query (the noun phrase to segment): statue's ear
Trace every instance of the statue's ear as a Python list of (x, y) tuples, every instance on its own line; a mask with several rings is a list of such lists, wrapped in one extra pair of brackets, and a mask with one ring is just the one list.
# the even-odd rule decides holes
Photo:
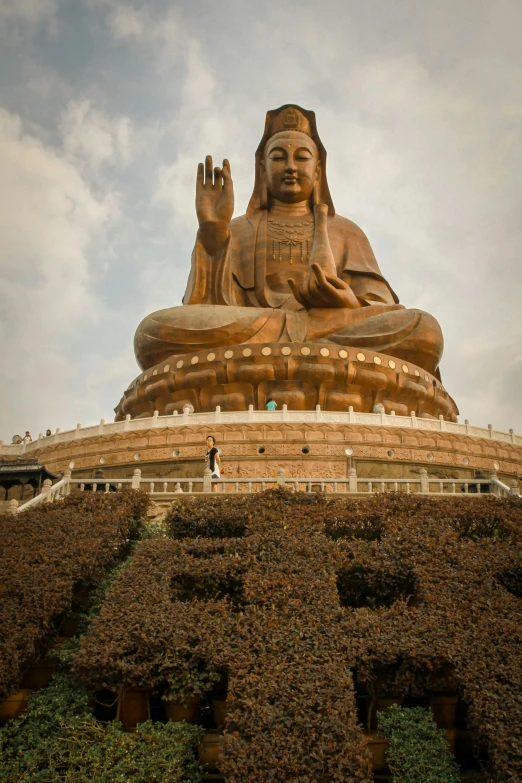
[(268, 209), (268, 189), (266, 171), (263, 161), (260, 168), (261, 178), (260, 203), (260, 209)]
[(321, 183), (322, 173), (321, 164), (320, 160), (318, 160), (315, 172), (315, 179), (313, 193), (313, 201), (314, 205), (320, 203), (321, 203), (321, 190), (322, 192)]

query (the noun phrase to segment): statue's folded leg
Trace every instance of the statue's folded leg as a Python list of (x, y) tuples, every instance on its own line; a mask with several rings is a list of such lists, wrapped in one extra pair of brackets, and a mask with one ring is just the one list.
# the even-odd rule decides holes
[(443, 351), (443, 336), (438, 322), (429, 314), (419, 310), (397, 309), (378, 314), (353, 324), (349, 324), (328, 336), (328, 340), (343, 345), (372, 349), (389, 354), (422, 367), (432, 374), (436, 373)]
[(143, 371), (177, 353), (185, 353), (247, 342), (277, 342), (283, 334), (286, 320), (284, 311), (265, 308), (221, 306), (217, 305), (190, 305), (170, 308), (155, 312), (145, 318), (138, 327), (134, 341), (134, 347), (136, 358)]

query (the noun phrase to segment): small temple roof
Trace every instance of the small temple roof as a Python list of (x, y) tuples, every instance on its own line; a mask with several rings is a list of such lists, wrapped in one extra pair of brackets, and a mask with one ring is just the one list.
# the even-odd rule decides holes
[(29, 481), (36, 481), (41, 482), (47, 479), (58, 479), (58, 475), (51, 472), (37, 460), (25, 461), (17, 460), (11, 461), (0, 461), (0, 485), (7, 483), (25, 483)]

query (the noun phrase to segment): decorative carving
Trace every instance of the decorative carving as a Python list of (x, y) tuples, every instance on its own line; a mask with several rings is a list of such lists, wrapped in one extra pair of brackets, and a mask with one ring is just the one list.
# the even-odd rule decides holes
[[(357, 362), (355, 350), (328, 349), (329, 357), (323, 357), (324, 343), (283, 345), (239, 345), (237, 357), (226, 363), (224, 348), (214, 350), (209, 361), (207, 351), (189, 355), (170, 357), (168, 367), (180, 362), (189, 363), (197, 358), (197, 372), (180, 372), (173, 381), (171, 372), (167, 370), (168, 381), (162, 382), (163, 362), (154, 368), (155, 375), (146, 372), (124, 396), (116, 411), (116, 420), (123, 420), (128, 413), (134, 418), (151, 417), (155, 409), (162, 415), (183, 411), (184, 406), (189, 405), (197, 412), (213, 411), (218, 406), (224, 411), (244, 412), (248, 421), (247, 410), (250, 404), (256, 409), (264, 409), (267, 398), (272, 397), (281, 409), (284, 403), (289, 410), (313, 410), (318, 403), (325, 411), (354, 411), (372, 413), (375, 405), (382, 404), (386, 413), (409, 414), (413, 411), (418, 417), (429, 416), (437, 417), (437, 421), (422, 419), (423, 429), (430, 430), (439, 427), (438, 415), (456, 420), (457, 408), (436, 377), (423, 373), (428, 380), (408, 380), (403, 370), (393, 369), (394, 359), (386, 354), (371, 352), (379, 363)], [(220, 365), (219, 382), (206, 386), (206, 381), (217, 377), (213, 369), (216, 362)], [(262, 355), (270, 347), (270, 356)], [(409, 369), (413, 373), (416, 368), (412, 365)], [(291, 351), (283, 353), (284, 347)]]

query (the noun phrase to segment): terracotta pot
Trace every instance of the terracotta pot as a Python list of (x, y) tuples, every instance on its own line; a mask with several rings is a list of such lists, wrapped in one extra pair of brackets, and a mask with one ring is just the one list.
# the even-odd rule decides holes
[(175, 702), (167, 702), (165, 705), (165, 712), (168, 720), (175, 721), (185, 721), (193, 724), (198, 722), (200, 713), (201, 700), (201, 696), (194, 696), (187, 700), (186, 705)]
[(222, 731), (226, 721), (227, 711), (227, 704), (226, 700), (212, 699), (212, 706), (217, 726), (219, 731)]
[(435, 721), (439, 728), (448, 729), (453, 729), (455, 726), (455, 720), (458, 697), (457, 695), (447, 696), (438, 696), (436, 695), (431, 697), (431, 707)]
[(54, 672), (56, 662), (45, 659), (41, 659), (36, 661), (28, 668), (24, 674), (21, 684), (24, 689), (38, 690), (48, 685)]
[(449, 749), (450, 753), (454, 754), (455, 750), (456, 739), (457, 733), (456, 729), (446, 729), (445, 731), (447, 742), (448, 740)]
[(198, 755), (199, 761), (207, 767), (207, 769), (217, 769), (219, 758), (219, 750), (224, 737), (216, 731), (210, 731), (204, 735), (198, 747)]
[(27, 706), (28, 700), (32, 692), (30, 689), (24, 689), (10, 696), (2, 703), (0, 705), (0, 722), (4, 722), (10, 719), (17, 718), (24, 710)]
[(124, 730), (135, 728), (137, 724), (148, 720), (149, 716), (149, 706), (150, 690), (143, 688), (137, 688), (135, 689), (128, 689), (124, 691), (121, 697), (119, 713), (119, 718), (123, 725)]
[(387, 768), (387, 763), (385, 757), (385, 751), (388, 743), (386, 739), (372, 735), (366, 735), (368, 746), (372, 756), (372, 768), (374, 772), (382, 771)]

